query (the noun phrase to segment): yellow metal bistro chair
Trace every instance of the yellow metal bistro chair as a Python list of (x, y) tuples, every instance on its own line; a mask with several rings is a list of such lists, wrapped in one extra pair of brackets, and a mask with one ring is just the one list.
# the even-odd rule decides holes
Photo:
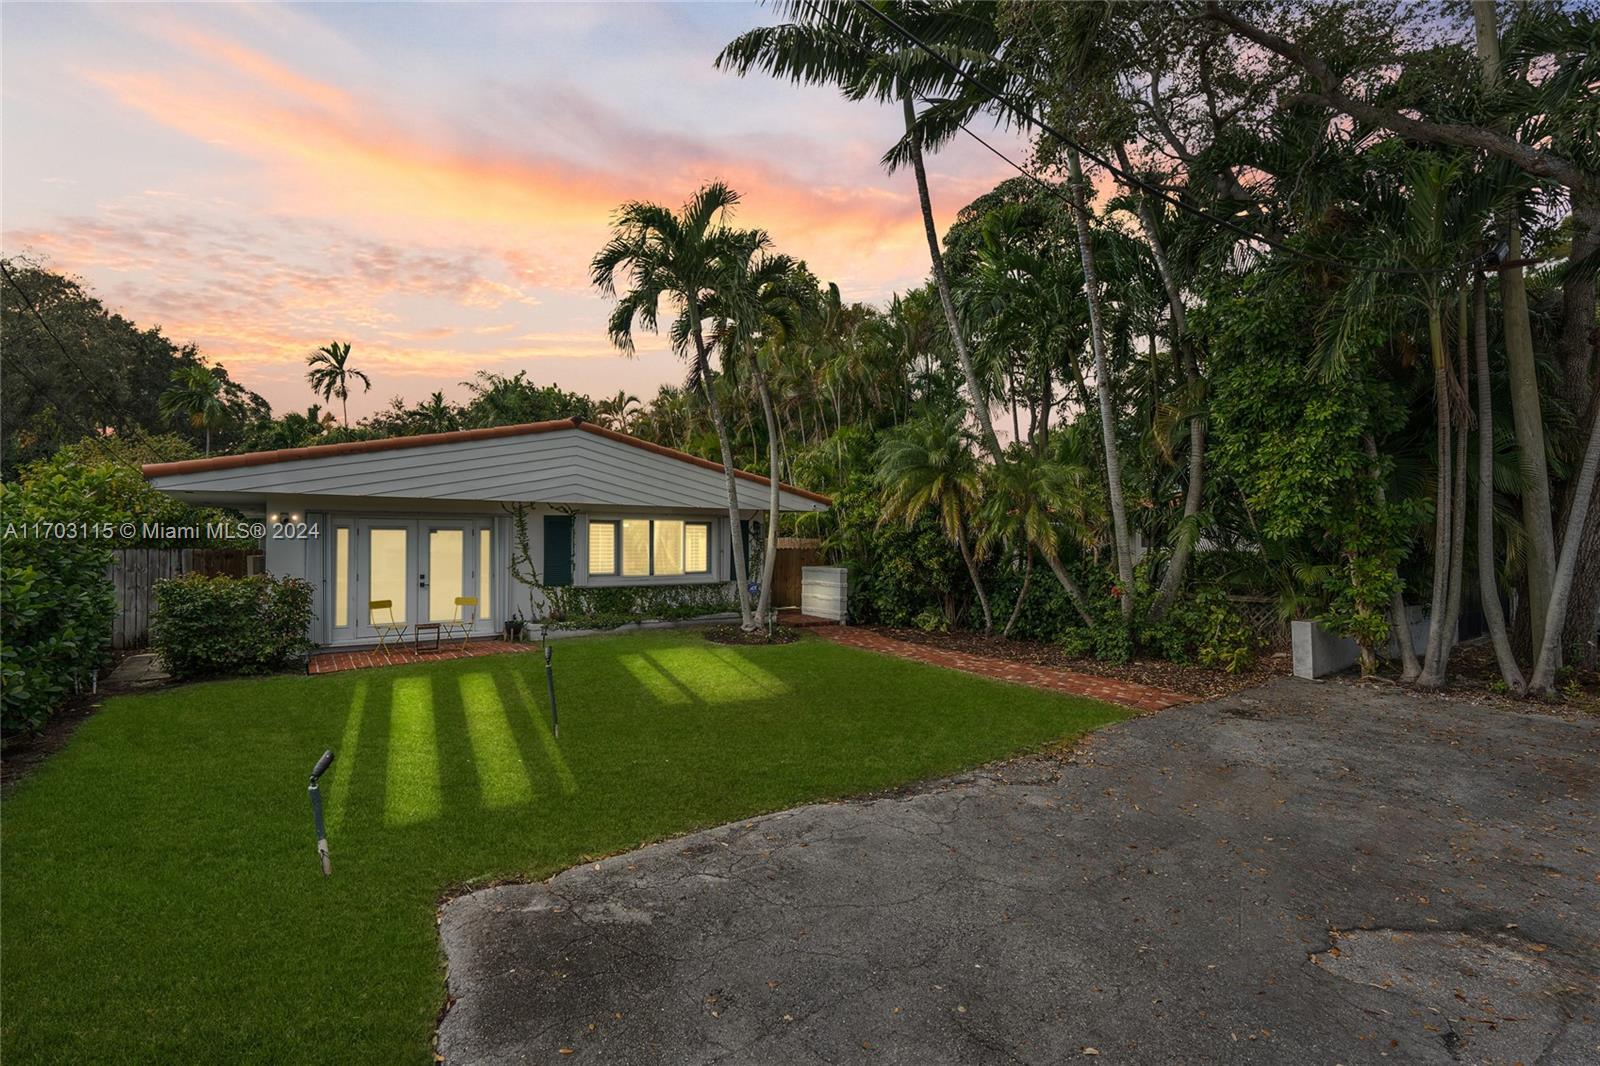
[(383, 649), (392, 638), (398, 646), (403, 646), (404, 637), (408, 626), (403, 622), (395, 622), (391, 599), (369, 601), (369, 623), (379, 636), (379, 650)]
[(454, 602), (455, 607), (452, 621), (442, 623), (442, 633), (452, 639), (459, 637), (461, 649), (465, 649), (469, 635), (474, 625), (479, 602), (477, 597), (455, 597)]

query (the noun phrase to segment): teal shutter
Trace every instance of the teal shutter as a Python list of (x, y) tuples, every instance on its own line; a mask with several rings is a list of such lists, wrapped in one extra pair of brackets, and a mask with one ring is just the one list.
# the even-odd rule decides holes
[[(751, 545), (750, 524), (749, 520), (740, 520), (740, 541), (743, 546), (744, 560), (748, 576), (751, 561)], [(750, 582), (756, 580), (756, 575), (749, 575)]]
[(573, 540), (574, 518), (569, 515), (546, 515), (543, 520), (544, 548), (543, 580), (547, 586), (562, 587), (571, 586), (573, 578)]

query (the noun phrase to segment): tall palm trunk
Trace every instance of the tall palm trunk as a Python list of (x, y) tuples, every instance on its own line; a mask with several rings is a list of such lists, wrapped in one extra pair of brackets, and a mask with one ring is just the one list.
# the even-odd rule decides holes
[[(1397, 586), (1391, 597), (1390, 614), (1391, 630), (1401, 655), (1402, 665), (1402, 682), (1409, 683), (1415, 681), (1421, 672), (1421, 665), (1416, 655), (1412, 636), (1409, 616), (1402, 589)], [(1386, 491), (1379, 473), (1377, 462), (1378, 455), (1374, 439), (1368, 434), (1363, 437), (1364, 450), (1372, 464), (1371, 475), (1374, 482), (1374, 498), (1381, 509), (1387, 506)], [(1364, 676), (1372, 671), (1364, 660), (1362, 672)]]
[(1040, 550), (1052, 572), (1070, 599), (1085, 625), (1092, 628), (1095, 624), (1082, 591), (1066, 570), (1059, 557), (1054, 551)]
[(1030, 544), (1026, 550), (1023, 580), (1012, 610), (1002, 632), (1002, 637), (1009, 638), (1020, 615), (1029, 587), (1033, 565), (1033, 551)]
[(1468, 419), (1469, 402), (1467, 396), (1470, 375), (1468, 352), (1470, 337), (1466, 288), (1464, 284), (1458, 291), (1457, 367), (1453, 377), (1453, 394), (1457, 406), (1451, 520), (1451, 566), (1445, 632), (1446, 649), (1453, 648), (1458, 640), (1463, 597), (1466, 520)]
[(1434, 379), (1436, 431), (1436, 474), (1432, 590), (1427, 648), (1418, 685), (1428, 688), (1441, 687), (1445, 679), (1448, 648), (1444, 638), (1451, 559), (1451, 427), (1448, 372), (1442, 322), (1436, 294), (1430, 294), (1428, 310), (1429, 335)]
[[(1570, 411), (1594, 411), (1600, 399), (1594, 395), (1594, 330), (1597, 292), (1594, 277), (1579, 269), (1570, 270), (1563, 284), (1562, 328), (1556, 347), (1557, 361), (1563, 372), (1563, 396)], [(1592, 507), (1581, 534), (1577, 570), (1569, 603), (1562, 649), (1575, 656), (1574, 664), (1591, 670), (1600, 665), (1600, 644), (1596, 644), (1600, 626), (1600, 508)], [(1600, 252), (1600, 190), (1572, 190), (1570, 220), (1573, 232), (1569, 261), (1577, 264)], [(1565, 522), (1575, 501), (1570, 484), (1565, 494), (1561, 522)]]
[(1112, 513), (1119, 580), (1121, 585), (1121, 608), (1124, 619), (1131, 621), (1134, 611), (1133, 569), (1119, 454), (1116, 441), (1115, 420), (1103, 332), (1098, 282), (1090, 230), (1085, 185), (1077, 150), (1069, 148), (1067, 153), (1070, 181), (1086, 295), (1090, 317), (1091, 348), (1094, 360), (1105, 453), (1108, 492)]
[(943, 262), (938, 233), (933, 216), (921, 145), (921, 136), (911, 95), (906, 91), (902, 97), (905, 124), (911, 159), (935, 282), (952, 340), (965, 380), (984, 443), (994, 461), (1000, 463), (1002, 454), (989, 412), (987, 395), (981, 388), (956, 312)]
[(1501, 607), (1496, 578), (1493, 519), (1493, 411), (1488, 352), (1489, 348), (1486, 285), (1480, 273), (1475, 279), (1474, 294), (1475, 356), (1477, 380), (1478, 442), (1478, 461), (1476, 525), (1479, 587), (1483, 610), (1502, 678), (1514, 694), (1521, 695), (1525, 688), (1524, 678), (1514, 656)]
[(984, 620), (984, 631), (987, 636), (992, 633), (992, 616), (988, 597), (983, 587), (981, 579), (975, 560), (967, 543), (964, 527), (959, 524), (955, 531), (955, 539), (959, 550), (967, 569), (981, 608)]
[(741, 618), (741, 626), (745, 631), (757, 628), (752, 619), (745, 554), (745, 544), (740, 519), (730, 437), (712, 379), (707, 351), (698, 320), (698, 308), (691, 298), (689, 311), (695, 344), (702, 390), (706, 397), (720, 448), (725, 477), (734, 567)]
[(751, 352), (752, 373), (761, 403), (768, 431), (768, 461), (769, 483), (768, 516), (756, 619), (758, 624), (765, 624), (772, 606), (772, 580), (775, 564), (780, 509), (779, 438), (777, 418), (766, 377), (755, 354)]
[[(1184, 527), (1178, 538), (1152, 608), (1152, 617), (1158, 621), (1170, 608), (1182, 585), (1198, 534), (1193, 528), (1193, 520), (1200, 510), (1203, 497), (1204, 456), (1207, 432), (1206, 422), (1196, 395), (1191, 398), (1197, 405), (1189, 420), (1188, 481), (1184, 507)], [(1168, 298), (1173, 356), (1181, 365), (1192, 394), (1198, 392), (1199, 375), (1197, 362), (1187, 340), (1187, 319), (1181, 291), (1156, 225), (1154, 213), (1147, 197), (1130, 187), (1137, 199), (1141, 225)], [(1124, 146), (1118, 144), (1117, 156), (1125, 171), (1132, 169)], [(1153, 365), (1152, 377), (1154, 385), (1156, 371)], [(1152, 360), (1154, 364), (1154, 346), (1152, 342)]]
[(1593, 415), (1590, 434), (1582, 463), (1574, 483), (1574, 499), (1563, 534), (1563, 545), (1558, 563), (1541, 646), (1528, 690), (1535, 694), (1549, 694), (1553, 688), (1555, 672), (1559, 664), (1558, 652), (1563, 628), (1562, 624), (1572, 589), (1582, 529), (1594, 501), (1597, 474), (1600, 470), (1600, 410)]
[[(1527, 555), (1528, 606), (1535, 650), (1541, 646), (1556, 564), (1550, 489), (1541, 407), (1523, 267), (1518, 264), (1499, 271), (1514, 426), (1522, 475), (1523, 522), (1528, 540)], [(1502, 79), (1500, 48), (1493, 0), (1473, 0), (1476, 40), (1483, 80), (1491, 92)], [(1514, 208), (1506, 212), (1501, 227), (1502, 238), (1508, 249), (1508, 261), (1515, 262), (1524, 257), (1520, 222)]]

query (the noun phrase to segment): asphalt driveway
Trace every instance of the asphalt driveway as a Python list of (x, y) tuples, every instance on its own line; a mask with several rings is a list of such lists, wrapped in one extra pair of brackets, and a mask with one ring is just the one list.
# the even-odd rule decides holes
[(438, 1048), (447, 1062), (832, 1063), (1280, 1062), (1285, 1063), (1447, 1062), (1597, 1063), (1600, 1049), (1600, 722), (1488, 709), (1356, 685), (1282, 680), (1224, 700), (1170, 710), (1098, 731), (1072, 759), (1031, 758), (899, 796), (805, 807), (694, 835), (563, 873), (546, 884), (495, 887), (449, 902), (441, 914), (452, 1004), (441, 1023)]

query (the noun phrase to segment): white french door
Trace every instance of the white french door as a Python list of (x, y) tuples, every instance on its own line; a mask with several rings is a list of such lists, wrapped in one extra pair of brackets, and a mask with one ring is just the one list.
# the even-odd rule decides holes
[(447, 622), (457, 618), (457, 598), (477, 598), (477, 605), (460, 605), (461, 616), (472, 618), (474, 633), (494, 633), (499, 615), (493, 599), (493, 523), (486, 520), (414, 520), (374, 518), (336, 524), (332, 587), (334, 641), (377, 641), (379, 624), (391, 621), (413, 627), (420, 622)]

